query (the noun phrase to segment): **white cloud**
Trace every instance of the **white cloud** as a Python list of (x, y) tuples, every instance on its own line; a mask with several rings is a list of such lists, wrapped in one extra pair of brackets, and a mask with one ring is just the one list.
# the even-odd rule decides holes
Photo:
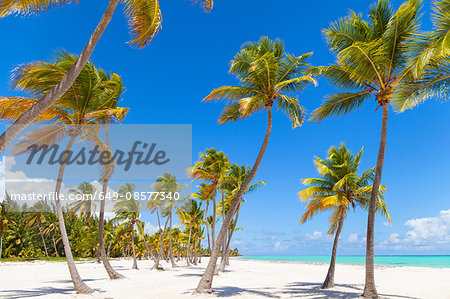
[(306, 239), (309, 240), (318, 240), (322, 239), (322, 232), (320, 231), (314, 231), (312, 234), (308, 233), (306, 233)]
[(408, 220), (403, 224), (410, 229), (403, 235), (396, 233), (390, 234), (389, 238), (379, 243), (379, 247), (398, 250), (408, 249), (427, 250), (438, 249), (444, 247), (448, 248), (450, 244), (450, 210), (441, 210), (438, 216), (413, 219)]
[(431, 217), (414, 219), (408, 220), (404, 224), (412, 229), (406, 233), (406, 240), (413, 242), (415, 244), (423, 244), (427, 242), (450, 243), (450, 209), (440, 211), (439, 215), (435, 217)]
[(274, 250), (279, 252), (287, 250), (289, 247), (289, 245), (282, 245), (280, 241), (277, 241), (274, 245)]
[(388, 227), (392, 227), (392, 223), (388, 221), (384, 221), (383, 224), (384, 226)]
[(158, 226), (156, 226), (152, 224), (149, 222), (145, 222), (144, 228), (144, 232), (149, 235), (152, 235), (158, 231)]

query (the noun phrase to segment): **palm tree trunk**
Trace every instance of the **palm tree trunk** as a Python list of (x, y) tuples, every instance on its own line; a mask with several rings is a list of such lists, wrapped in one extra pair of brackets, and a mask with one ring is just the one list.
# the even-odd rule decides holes
[(178, 267), (177, 266), (175, 262), (174, 259), (172, 244), (172, 211), (170, 211), (169, 218), (170, 216), (169, 233), (169, 258), (171, 262), (172, 268)]
[(76, 135), (72, 135), (65, 149), (63, 161), (60, 166), (57, 179), (56, 188), (55, 186), (56, 207), (58, 219), (65, 255), (72, 281), (77, 292), (81, 294), (89, 294), (95, 291), (92, 289), (83, 282), (77, 270), (73, 257), (66, 229), (64, 219), (61, 203), (59, 197), (59, 195), (61, 188), (63, 176), (66, 164), (66, 160), (68, 157), (68, 153), (76, 139)]
[[(111, 280), (124, 278), (124, 276), (114, 270), (114, 269), (109, 262), (105, 249), (104, 240), (104, 218), (106, 199), (107, 188), (110, 176), (103, 180), (102, 190), (102, 194), (103, 198), (102, 197), (100, 205), (99, 222), (99, 226), (98, 237), (100, 253), (101, 258), (105, 269)], [(107, 145), (106, 143), (107, 147), (110, 151), (109, 127), (108, 123), (105, 127), (105, 134)]]
[(59, 255), (56, 244), (54, 236), (54, 235), (53, 233), (52, 237), (54, 248), (56, 258), (57, 257), (59, 256)]
[(144, 244), (148, 252), (148, 254), (151, 258), (152, 259), (154, 260), (152, 261), (156, 261), (156, 259), (152, 253), (151, 249), (149, 247), (147, 242), (145, 238), (145, 235), (143, 235), (143, 238)]
[(225, 269), (228, 264), (229, 266), (229, 256), (231, 240), (234, 230), (234, 229), (236, 226), (237, 220), (239, 215), (240, 205), (239, 205), (236, 212), (236, 216), (235, 221), (233, 226), (229, 228), (228, 237), (228, 239), (226, 243), (224, 243), (224, 252), (226, 253), (222, 253), (222, 256), (220, 265), (217, 272), (224, 272)]
[(73, 84), (85, 65), (88, 61), (98, 42), (112, 18), (114, 12), (120, 0), (110, 0), (107, 8), (101, 19), (74, 65), (71, 68), (57, 85), (33, 106), (22, 114), (0, 137), (0, 154), (19, 134), (23, 130), (67, 92)]
[(205, 221), (207, 232), (208, 248), (209, 252), (211, 252), (211, 248), (210, 233), (208, 221), (208, 214), (209, 204), (209, 200), (205, 200), (207, 201), (206, 205), (205, 214)]
[(232, 228), (230, 237), (229, 238), (228, 245), (227, 258), (226, 262), (226, 266), (229, 266), (229, 256), (230, 250), (231, 240), (236, 228), (239, 217), (239, 214), (241, 205), (239, 205), (236, 212), (236, 215), (233, 228)]
[(109, 262), (105, 249), (103, 234), (104, 234), (104, 219), (106, 195), (108, 182), (108, 179), (104, 179), (102, 189), (103, 199), (101, 199), (100, 207), (99, 220), (99, 227), (98, 238), (100, 250), (100, 255), (105, 269), (109, 276), (111, 280), (124, 278), (124, 276), (119, 273), (115, 270), (113, 268)]
[(221, 242), (230, 225), (232, 219), (241, 201), (242, 197), (251, 181), (253, 180), (259, 167), (268, 144), (271, 132), (272, 124), (271, 105), (267, 109), (268, 120), (267, 121), (267, 128), (264, 140), (261, 147), (255, 162), (249, 175), (240, 188), (236, 196), (233, 200), (229, 211), (225, 219), (213, 248), (207, 267), (196, 289), (196, 293), (212, 293), (212, 283), (220, 248)]
[(214, 247), (215, 243), (215, 234), (216, 216), (216, 200), (217, 188), (215, 185), (214, 188), (212, 195), (213, 203), (213, 218), (211, 226), (211, 233), (212, 247)]
[(47, 260), (48, 262), (49, 260), (49, 258), (47, 249), (44, 237), (42, 233), (42, 231), (40, 225), (38, 225), (39, 234), (40, 234), (43, 244)]
[(192, 226), (190, 222), (189, 233), (188, 241), (186, 251), (186, 256), (187, 266), (190, 266), (189, 255), (189, 251), (191, 239)]
[(157, 260), (156, 260), (154, 265), (153, 265), (152, 269), (158, 269), (159, 267), (159, 263), (161, 259), (161, 257), (163, 253), (163, 249), (165, 234), (166, 229), (169, 218), (168, 218), (165, 223), (165, 224), (162, 234), (161, 232), (160, 241), (160, 248), (158, 253)]
[(375, 177), (373, 183), (370, 200), (368, 214), (366, 249), (366, 265), (365, 286), (363, 296), (365, 298), (378, 298), (374, 277), (374, 237), (375, 215), (377, 198), (381, 181), (383, 167), (384, 163), (387, 135), (387, 126), (389, 107), (389, 103), (385, 101), (382, 105), (383, 109), (382, 122), (381, 135), (378, 155), (377, 160)]
[(110, 257), (110, 250), (112, 241), (110, 240), (108, 244), (107, 253), (106, 251), (107, 257)]
[(336, 257), (338, 242), (339, 237), (342, 230), (344, 218), (345, 217), (341, 214), (337, 230), (336, 231), (332, 252), (330, 264), (326, 278), (321, 288), (326, 289), (334, 287), (334, 279), (335, 269)]
[(132, 269), (138, 269), (136, 256), (134, 242), (134, 222), (132, 225), (131, 238), (131, 242), (133, 257), (133, 264)]
[(197, 265), (197, 237), (195, 233), (194, 235), (194, 247), (193, 249), (194, 253), (194, 257), (193, 264), (196, 265)]

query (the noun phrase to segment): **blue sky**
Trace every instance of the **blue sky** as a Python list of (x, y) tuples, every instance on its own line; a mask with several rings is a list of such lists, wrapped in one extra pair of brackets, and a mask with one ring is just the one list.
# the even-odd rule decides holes
[[(298, 55), (313, 51), (311, 64), (324, 65), (333, 62), (321, 32), (332, 21), (347, 14), (349, 9), (366, 13), (371, 1), (337, 1), (331, 0), (309, 1), (217, 0), (212, 13), (206, 13), (186, 0), (161, 0), (164, 27), (147, 48), (140, 50), (130, 47), (126, 42), (129, 38), (126, 19), (120, 6), (91, 58), (97, 66), (121, 75), (126, 89), (121, 105), (132, 108), (124, 122), (132, 124), (193, 124), (193, 161), (197, 158), (199, 152), (211, 147), (226, 152), (234, 163), (253, 164), (264, 134), (266, 118), (263, 113), (236, 124), (217, 125), (217, 118), (224, 105), (220, 103), (202, 103), (201, 99), (216, 87), (237, 82), (228, 72), (229, 62), (244, 42), (257, 40), (263, 35), (284, 40), (288, 52)], [(233, 245), (245, 254), (280, 255), (328, 255), (332, 244), (327, 237), (328, 215), (323, 214), (303, 225), (298, 224), (305, 205), (298, 201), (297, 192), (303, 188), (299, 179), (317, 175), (312, 162), (315, 155), (324, 157), (329, 147), (344, 142), (355, 152), (364, 146), (362, 168), (366, 169), (375, 165), (378, 147), (381, 110), (375, 111), (375, 102), (368, 101), (360, 110), (345, 117), (326, 120), (318, 124), (305, 123), (303, 127), (292, 130), (287, 117), (278, 112), (274, 116), (273, 131), (269, 146), (256, 180), (266, 180), (268, 184), (246, 198), (247, 202), (243, 205), (239, 225), (245, 229), (236, 233)], [(387, 152), (382, 182), (389, 187), (386, 198), (394, 222), (386, 226), (384, 218), (377, 218), (376, 231), (377, 254), (448, 254), (450, 250), (450, 196), (447, 191), (450, 174), (450, 138), (449, 104), (431, 101), (403, 114), (390, 113)], [(2, 39), (0, 67), (0, 95), (8, 96), (20, 94), (8, 88), (11, 70), (20, 63), (50, 59), (59, 48), (79, 54), (107, 5), (107, 0), (90, 1), (82, 0), (79, 4), (53, 10), (44, 15), (28, 17), (10, 17), (0, 20)], [(367, 218), (364, 212), (358, 210), (350, 214), (344, 226), (340, 250), (340, 254), (364, 254), (364, 237)], [(319, 80), (319, 86), (299, 95), (301, 102), (309, 112), (317, 107), (325, 95), (333, 91), (325, 80)], [(425, 1), (423, 23), (425, 30), (430, 28), (430, 1)], [(155, 224), (155, 219), (146, 215), (145, 220)], [(396, 8), (402, 2), (393, 1)]]

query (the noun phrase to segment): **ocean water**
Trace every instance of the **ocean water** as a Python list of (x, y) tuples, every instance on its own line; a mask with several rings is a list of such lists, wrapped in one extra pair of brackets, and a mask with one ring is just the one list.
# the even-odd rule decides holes
[[(379, 255), (375, 257), (375, 265), (396, 266), (430, 267), (441, 268), (450, 268), (450, 255)], [(308, 262), (313, 263), (330, 263), (330, 256), (244, 256), (240, 258), (246, 259), (270, 261)], [(337, 256), (336, 262), (340, 264), (352, 264), (365, 265), (365, 256)]]

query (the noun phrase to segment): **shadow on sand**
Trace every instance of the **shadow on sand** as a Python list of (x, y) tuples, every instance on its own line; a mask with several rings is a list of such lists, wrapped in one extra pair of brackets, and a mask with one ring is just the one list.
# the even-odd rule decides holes
[(72, 288), (61, 288), (45, 287), (41, 287), (43, 288), (39, 288), (27, 290), (10, 290), (0, 291), (0, 297), (3, 298), (15, 299), (36, 297), (54, 294), (62, 295), (66, 295), (73, 294), (74, 289)]
[[(337, 290), (333, 288), (329, 289), (322, 289), (320, 288), (322, 284), (314, 283), (295, 282), (287, 284), (285, 288), (282, 292), (284, 294), (288, 294), (295, 297), (298, 296), (300, 297), (305, 296), (309, 298), (360, 298), (363, 291), (363, 285), (339, 284), (335, 284), (335, 287), (338, 287), (348, 289), (348, 291), (344, 290)], [(406, 299), (416, 299), (418, 298), (398, 295), (378, 293), (381, 298)]]

